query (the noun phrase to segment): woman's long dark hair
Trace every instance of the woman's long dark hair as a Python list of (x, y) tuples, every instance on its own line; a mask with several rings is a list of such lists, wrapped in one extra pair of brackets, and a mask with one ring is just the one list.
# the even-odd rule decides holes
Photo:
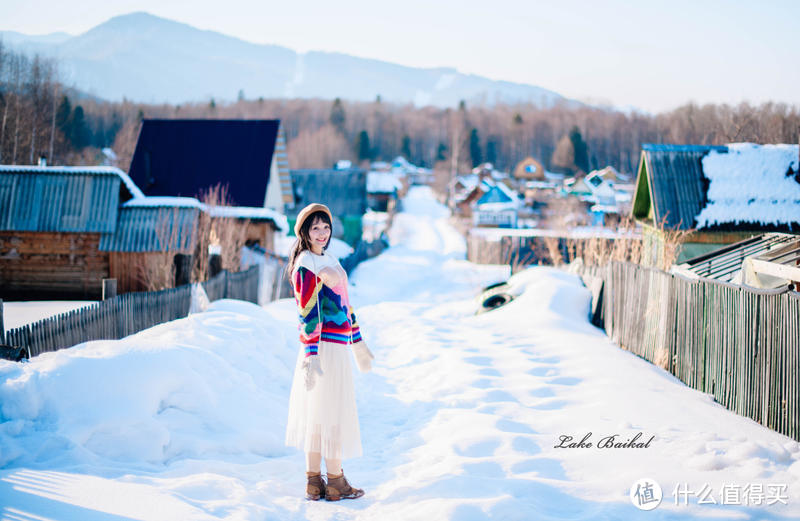
[(316, 211), (307, 217), (301, 226), (299, 235), (290, 250), (289, 259), (286, 270), (286, 275), (291, 281), (291, 274), (294, 269), (295, 264), (298, 257), (304, 250), (308, 250), (313, 251), (311, 247), (310, 229), (315, 222), (319, 220), (329, 225), (331, 229), (331, 233), (327, 242), (323, 248), (323, 252), (328, 247), (333, 236), (333, 228), (332, 223), (327, 213), (323, 211)]

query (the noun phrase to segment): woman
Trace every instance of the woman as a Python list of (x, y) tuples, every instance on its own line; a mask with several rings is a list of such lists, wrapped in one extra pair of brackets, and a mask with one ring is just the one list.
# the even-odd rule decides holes
[[(370, 371), (373, 356), (362, 339), (347, 293), (347, 276), (337, 259), (325, 252), (332, 235), (331, 213), (324, 204), (310, 204), (299, 213), (294, 229), (297, 239), (290, 254), (288, 267), (300, 318), (300, 339), (304, 349), (299, 354), (290, 397), (286, 444), (303, 449), (306, 453), (307, 473), (306, 497), (311, 500), (325, 499), (331, 501), (360, 498), (365, 491), (350, 486), (343, 473), (341, 459), (358, 456), (362, 453), (349, 349), (353, 350), (360, 371)], [(325, 458), (327, 482), (321, 476), (321, 461)]]

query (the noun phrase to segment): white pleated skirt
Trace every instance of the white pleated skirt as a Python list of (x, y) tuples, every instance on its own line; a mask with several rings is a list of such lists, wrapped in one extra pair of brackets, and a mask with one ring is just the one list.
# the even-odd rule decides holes
[(315, 385), (310, 391), (306, 390), (302, 366), (305, 356), (304, 349), (299, 350), (290, 397), (286, 437), (286, 445), (296, 447), (306, 452), (320, 452), (323, 458), (345, 459), (361, 456), (362, 452), (354, 387), (350, 346), (322, 341), (318, 348), (323, 376), (317, 376)]

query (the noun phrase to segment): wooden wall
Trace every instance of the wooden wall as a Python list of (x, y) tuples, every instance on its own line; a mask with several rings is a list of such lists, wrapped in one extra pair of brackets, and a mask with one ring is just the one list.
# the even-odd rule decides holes
[(258, 242), (261, 247), (268, 251), (274, 251), (274, 247), (275, 243), (274, 238), (275, 232), (275, 228), (271, 222), (261, 221), (250, 221), (247, 223), (246, 238), (247, 241)]
[(100, 299), (102, 292), (102, 279), (109, 277), (109, 253), (99, 251), (100, 233), (32, 232), (0, 231), (0, 298), (12, 300), (71, 299)]

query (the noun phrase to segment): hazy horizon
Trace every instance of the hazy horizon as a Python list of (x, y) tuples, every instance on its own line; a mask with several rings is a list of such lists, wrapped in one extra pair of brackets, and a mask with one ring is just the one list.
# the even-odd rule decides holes
[(313, 51), (337, 52), (419, 68), (446, 67), (492, 79), (539, 86), (584, 102), (660, 113), (689, 102), (737, 104), (744, 101), (756, 104), (768, 101), (800, 105), (800, 67), (796, 66), (800, 52), (792, 21), (800, 17), (800, 3), (785, 0), (755, 4), (719, 0), (700, 3), (685, 0), (632, 5), (616, 0), (599, 4), (582, 0), (561, 3), (497, 1), (489, 5), (472, 0), (458, 3), (444, 2), (431, 5), (412, 0), (392, 9), (361, 0), (349, 0), (332, 5), (314, 0), (301, 6), (260, 4), (237, 0), (227, 2), (225, 11), (207, 1), (114, 1), (84, 0), (80, 16), (70, 6), (48, 0), (8, 0), (3, 10), (1, 29), (36, 35), (64, 32), (76, 36), (113, 17), (140, 11), (255, 43), (280, 45), (301, 52)]

